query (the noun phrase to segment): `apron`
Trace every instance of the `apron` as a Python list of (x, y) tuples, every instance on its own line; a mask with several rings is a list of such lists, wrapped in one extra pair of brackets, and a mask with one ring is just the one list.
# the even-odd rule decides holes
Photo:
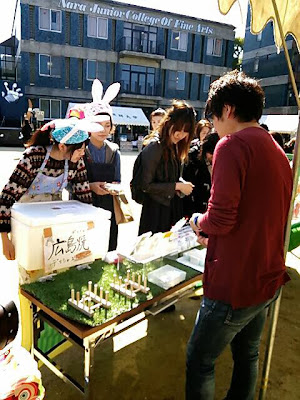
[[(90, 183), (97, 182), (105, 182), (110, 183), (114, 182), (115, 178), (115, 165), (112, 163), (100, 163), (94, 162), (91, 153), (87, 147), (86, 152), (85, 162), (88, 174), (88, 179)], [(110, 239), (109, 244), (109, 251), (116, 250), (117, 244), (118, 228), (115, 219), (114, 209), (113, 202), (113, 195), (103, 195), (105, 196), (97, 195), (92, 191), (93, 201), (93, 205), (97, 207), (102, 208), (106, 210), (111, 211), (112, 215), (111, 220)]]
[(47, 146), (47, 153), (43, 162), (39, 170), (37, 175), (29, 188), (19, 201), (20, 203), (35, 202), (62, 200), (62, 190), (67, 187), (68, 181), (68, 173), (69, 171), (68, 160), (65, 160), (64, 173), (56, 177), (46, 176), (42, 173), (50, 156), (51, 151), (53, 146)]
[[(52, 146), (47, 146), (47, 153), (43, 162), (39, 170), (37, 175), (29, 188), (19, 201), (21, 203), (41, 202), (62, 200), (62, 190), (67, 186), (68, 182), (68, 160), (65, 160), (64, 173), (56, 177), (52, 177), (43, 175), (43, 171), (50, 156)], [(21, 284), (30, 282), (35, 280), (43, 275), (43, 271), (38, 270), (30, 272), (19, 266), (19, 279)]]
[[(60, 200), (62, 199), (62, 190), (67, 186), (68, 180), (68, 160), (65, 160), (64, 173), (56, 177), (45, 176), (42, 173), (50, 156), (52, 145), (47, 148), (47, 154), (39, 170), (37, 175), (29, 188), (19, 201), (20, 203), (38, 202)], [(22, 324), (22, 346), (30, 351), (33, 339), (30, 327), (31, 326), (30, 309), (30, 302), (23, 296), (19, 293), (20, 303), (20, 308)], [(19, 266), (19, 280), (20, 284), (32, 282), (43, 276), (43, 270), (34, 271), (30, 272)]]

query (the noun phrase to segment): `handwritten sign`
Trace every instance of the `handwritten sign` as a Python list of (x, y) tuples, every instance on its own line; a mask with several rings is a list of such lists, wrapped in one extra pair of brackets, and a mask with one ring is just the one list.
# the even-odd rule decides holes
[(72, 229), (68, 230), (62, 226), (56, 227), (50, 229), (48, 228), (44, 230), (44, 258), (45, 272), (48, 273), (63, 268), (69, 267), (88, 262), (95, 261), (90, 247), (89, 238), (90, 231), (87, 223), (78, 223), (76, 224), (72, 224)]

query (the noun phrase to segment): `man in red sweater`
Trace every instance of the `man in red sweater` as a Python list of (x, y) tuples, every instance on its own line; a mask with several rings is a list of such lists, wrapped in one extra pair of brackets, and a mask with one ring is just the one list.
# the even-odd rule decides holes
[[(213, 158), (212, 186), (208, 209), (205, 214), (193, 214), (190, 224), (199, 236), (199, 242), (208, 245), (204, 277), (204, 296), (187, 349), (186, 400), (214, 400), (214, 368), (216, 359), (229, 343), (233, 354), (234, 366), (230, 388), (227, 394), (226, 400), (254, 400), (258, 366), (259, 345), (268, 307), (277, 297), (279, 288), (289, 280), (284, 264), (284, 234), (291, 197), (292, 187), (292, 173), (287, 159), (283, 151), (268, 132), (261, 128), (258, 122), (261, 116), (264, 103), (264, 93), (257, 81), (246, 76), (242, 72), (232, 71), (211, 84), (206, 107), (206, 117), (212, 117), (215, 128), (221, 139), (218, 143)], [(201, 236), (201, 232), (208, 234), (208, 240)]]

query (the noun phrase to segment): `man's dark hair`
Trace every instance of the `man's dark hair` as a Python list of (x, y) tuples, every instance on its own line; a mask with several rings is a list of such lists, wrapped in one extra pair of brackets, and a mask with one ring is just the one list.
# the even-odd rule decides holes
[(265, 99), (264, 92), (263, 90), (257, 81), (247, 76), (242, 72), (235, 70), (226, 74), (211, 84), (205, 110), (205, 117), (210, 119), (212, 115), (221, 118), (223, 111), (223, 107), (226, 105), (235, 106), (235, 117), (241, 122), (249, 122), (253, 120), (258, 121), (261, 117)]

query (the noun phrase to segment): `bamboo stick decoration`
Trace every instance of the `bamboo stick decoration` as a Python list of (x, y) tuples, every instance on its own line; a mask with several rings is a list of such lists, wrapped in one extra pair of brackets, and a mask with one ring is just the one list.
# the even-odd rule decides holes
[(71, 289), (71, 298), (74, 303), (75, 297), (75, 290), (73, 289)]
[(97, 292), (98, 286), (97, 284), (94, 284), (94, 295), (97, 296)]
[(79, 304), (80, 300), (80, 292), (78, 291), (76, 292), (76, 296), (77, 306)]

